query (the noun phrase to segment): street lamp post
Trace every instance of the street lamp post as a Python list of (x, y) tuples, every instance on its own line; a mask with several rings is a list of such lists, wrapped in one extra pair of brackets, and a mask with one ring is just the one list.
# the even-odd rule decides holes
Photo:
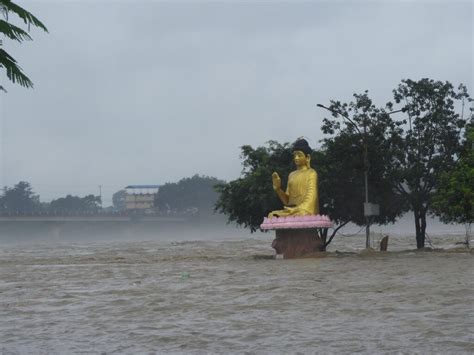
[(364, 214), (366, 221), (366, 248), (370, 248), (370, 215), (376, 214), (378, 205), (377, 204), (375, 208), (371, 207), (374, 205), (369, 204), (369, 197), (368, 174), (369, 164), (368, 155), (367, 132), (367, 127), (364, 119), (363, 134), (357, 125), (346, 115), (340, 112), (331, 109), (321, 104), (317, 104), (317, 106), (325, 109), (331, 112), (339, 115), (347, 120), (357, 131), (362, 137), (364, 153), (363, 159), (364, 163), (364, 177), (365, 193)]
[(369, 205), (368, 174), (369, 165), (368, 156), (367, 131), (365, 121), (364, 119), (364, 133), (363, 137), (364, 153), (364, 169), (365, 191), (365, 197), (364, 214), (366, 221), (366, 248), (370, 248), (370, 228), (369, 211), (367, 211), (367, 207), (371, 205)]
[(98, 185), (99, 189), (100, 204), (102, 208), (102, 185)]
[[(362, 137), (364, 152), (364, 170), (365, 192), (364, 214), (366, 221), (366, 248), (370, 248), (370, 216), (375, 216), (379, 215), (379, 205), (375, 204), (369, 203), (369, 195), (368, 176), (369, 166), (368, 153), (367, 130), (367, 123), (365, 119), (363, 125), (363, 134), (360, 130), (356, 123), (352, 120), (345, 114), (327, 107), (321, 104), (317, 104), (317, 106), (325, 109), (346, 119), (357, 131)], [(382, 113), (388, 116), (395, 113), (404, 112), (404, 109), (387, 112)]]

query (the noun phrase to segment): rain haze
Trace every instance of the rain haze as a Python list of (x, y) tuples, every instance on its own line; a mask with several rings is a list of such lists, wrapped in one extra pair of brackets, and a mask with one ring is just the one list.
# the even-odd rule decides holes
[[(2, 67), (0, 84), (9, 92), (0, 92), (0, 186), (7, 186), (0, 199), (0, 354), (146, 353), (201, 354), (308, 354), (473, 354), (474, 250), (463, 224), (448, 225), (429, 218), (425, 234), (423, 218), (418, 225), (424, 200), (409, 201), (414, 210), (394, 224), (370, 226), (373, 204), (363, 216), (361, 193), (362, 166), (352, 167), (350, 150), (336, 150), (326, 171), (321, 159), (319, 187), (316, 173), (309, 166), (305, 141), (295, 146), (297, 171), (289, 175), (287, 193), (280, 189), (276, 174), (272, 184), (285, 209), (270, 212), (279, 218), (264, 218), (257, 204), (268, 206), (273, 195), (270, 169), (261, 169), (230, 192), (244, 221), (275, 230), (255, 233), (224, 223), (227, 216), (215, 214), (215, 181), (237, 179), (241, 173), (241, 145), (261, 146), (270, 140), (293, 142), (303, 135), (314, 149), (320, 147), (321, 126), (328, 113), (315, 105), (351, 101), (354, 93), (368, 92), (378, 107), (393, 99), (392, 92), (403, 79), (431, 79), (465, 85), (473, 95), (473, 1), (458, 1), (114, 1), (18, 0), (18, 4), (39, 18), (50, 33), (31, 26), (32, 41), (17, 44), (5, 37), (2, 46), (14, 57), (34, 84), (34, 90), (9, 83)], [(380, 184), (381, 206), (398, 206), (390, 187)], [(379, 144), (381, 165), (393, 165), (392, 156)], [(337, 202), (330, 212), (317, 209), (320, 198)], [(414, 149), (397, 149), (420, 155), (420, 137), (399, 140), (419, 145)], [(29, 182), (44, 204), (40, 204), (21, 181)], [(352, 146), (343, 141), (344, 148), (358, 146), (360, 135), (353, 134)], [(364, 162), (366, 203), (369, 197), (367, 166)], [(450, 113), (428, 117), (440, 118), (457, 122)], [(0, 15), (11, 2), (0, 0)], [(1, 21), (0, 34), (12, 27)], [(349, 221), (358, 221), (368, 226), (344, 225)], [(179, 184), (161, 185), (190, 177)]]
[(11, 186), (21, 180), (30, 182), (43, 202), (69, 194), (77, 195), (98, 194), (98, 185), (102, 185), (104, 206), (110, 205), (112, 193), (129, 184), (161, 184), (199, 173), (227, 180), (237, 179), (241, 170), (240, 145), (261, 145), (270, 139), (286, 143), (304, 135), (313, 147), (319, 147), (321, 121), (327, 114), (316, 107), (317, 103), (327, 104), (331, 99), (349, 101), (353, 93), (368, 90), (377, 105), (382, 105), (392, 99), (391, 92), (404, 78), (419, 79), (425, 77), (467, 85), (469, 92), (473, 91), (473, 3), (469, 1), (401, 1), (230, 2), (90, 1), (18, 1), (48, 26), (49, 35), (33, 28), (31, 32), (34, 41), (16, 45), (7, 40), (4, 46), (12, 53), (36, 85), (32, 91), (2, 81), (9, 94), (1, 94), (1, 185)]

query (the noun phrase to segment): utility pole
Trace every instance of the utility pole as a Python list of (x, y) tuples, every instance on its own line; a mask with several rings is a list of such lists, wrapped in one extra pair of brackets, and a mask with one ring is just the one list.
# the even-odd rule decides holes
[(102, 185), (97, 186), (99, 187), (99, 190), (100, 204), (102, 208)]
[(369, 203), (369, 191), (368, 176), (369, 166), (368, 153), (367, 130), (367, 122), (364, 118), (363, 131), (362, 133), (357, 125), (357, 124), (346, 115), (338, 111), (333, 110), (321, 104), (317, 104), (317, 106), (325, 109), (342, 117), (348, 121), (357, 131), (362, 137), (362, 140), (364, 152), (363, 156), (364, 170), (364, 179), (365, 201), (363, 207), (366, 224), (366, 248), (370, 248), (370, 216), (379, 214), (379, 205)]
[(370, 248), (370, 219), (368, 211), (366, 206), (370, 206), (369, 205), (368, 170), (369, 170), (368, 152), (367, 133), (367, 128), (365, 118), (364, 121), (364, 133), (363, 137), (364, 153), (364, 171), (365, 193), (365, 198), (364, 213), (366, 221), (366, 248)]

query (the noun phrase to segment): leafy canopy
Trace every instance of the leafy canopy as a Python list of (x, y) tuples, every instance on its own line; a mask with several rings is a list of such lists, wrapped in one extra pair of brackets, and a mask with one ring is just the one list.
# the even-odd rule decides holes
[[(360, 134), (354, 134), (353, 130), (335, 121), (326, 120), (327, 125), (333, 128), (327, 131), (333, 135), (324, 139), (322, 150), (315, 150), (312, 154), (311, 165), (318, 173), (318, 185), (321, 213), (329, 215), (340, 227), (350, 221), (360, 225), (366, 223), (363, 214), (364, 190), (364, 181), (363, 146)], [(292, 149), (289, 143), (281, 144), (271, 140), (266, 146), (254, 148), (247, 145), (240, 148), (243, 168), (240, 178), (217, 187), (220, 194), (215, 209), (227, 215), (230, 222), (250, 228), (252, 232), (258, 230), (263, 219), (270, 211), (282, 208), (281, 203), (274, 192), (271, 183), (271, 175), (275, 170), (282, 178), (282, 186), (286, 186), (289, 173), (295, 168), (292, 162)], [(369, 175), (375, 202), (383, 204), (380, 216), (374, 218), (374, 223), (385, 223), (393, 221), (402, 211), (403, 205), (390, 188), (390, 181), (386, 179), (384, 163), (384, 150), (381, 146), (385, 130), (383, 120), (374, 119), (366, 122), (374, 128), (368, 131), (367, 141), (373, 161)], [(358, 106), (358, 100), (366, 100), (368, 95), (356, 96), (356, 101), (345, 106)]]
[(464, 149), (453, 170), (442, 173), (438, 186), (438, 188), (433, 197), (433, 204), (432, 209), (434, 214), (440, 217), (443, 222), (449, 223), (472, 224), (474, 221), (474, 131), (474, 125), (470, 124), (465, 133), (465, 138)]
[(126, 190), (122, 189), (114, 193), (112, 197), (113, 205), (116, 210), (121, 211), (125, 210), (126, 208)]
[(217, 199), (217, 194), (213, 186), (224, 182), (214, 177), (196, 175), (189, 178), (184, 178), (176, 183), (167, 183), (160, 188), (155, 201), (155, 206), (162, 210), (173, 210), (181, 213), (186, 212), (191, 209), (197, 209), (199, 214), (212, 214), (214, 205)]
[(444, 173), (453, 170), (462, 148), (461, 134), (466, 124), (463, 114), (463, 108), (459, 114), (456, 104), (464, 108), (465, 104), (471, 101), (465, 86), (461, 84), (456, 90), (451, 83), (424, 78), (418, 81), (408, 80), (403, 80), (393, 92), (395, 102), (402, 105), (402, 110), (407, 116), (398, 122), (402, 124), (392, 139), (394, 149), (388, 173), (394, 178), (395, 187), (402, 198), (409, 204), (415, 215), (415, 225), (417, 244), (418, 248), (424, 248), (426, 225), (426, 216), (431, 207), (433, 194)]
[(30, 183), (23, 181), (21, 181), (11, 188), (4, 187), (3, 194), (0, 198), (0, 204), (2, 213), (17, 213), (21, 214), (30, 213), (37, 211), (40, 207), (39, 196), (34, 193)]
[[(389, 172), (394, 146), (393, 140), (401, 126), (392, 120), (390, 114), (392, 106), (388, 105), (384, 108), (379, 108), (375, 106), (369, 96), (367, 91), (361, 94), (354, 94), (354, 100), (348, 103), (342, 103), (338, 101), (331, 101), (328, 108), (332, 113), (332, 118), (323, 118), (322, 132), (326, 135), (323, 140), (322, 153), (318, 166), (321, 178), (320, 193), (324, 208), (332, 219), (340, 223), (348, 221), (361, 225), (366, 223), (363, 211), (363, 204), (365, 200), (365, 189), (364, 172), (368, 173), (369, 201), (380, 205), (380, 215), (371, 217), (371, 222), (381, 224), (392, 222), (406, 209), (406, 205), (393, 189), (393, 178)], [(365, 156), (365, 148), (367, 152), (367, 160)]]
[(288, 173), (292, 170), (292, 153), (290, 145), (287, 143), (281, 144), (275, 141), (269, 141), (266, 147), (259, 147), (255, 149), (248, 145), (241, 146), (241, 154), (243, 169), (240, 178), (229, 182), (220, 184), (216, 188), (219, 194), (215, 207), (215, 210), (227, 215), (229, 221), (248, 228), (253, 232), (257, 231), (264, 218), (270, 211), (274, 210), (281, 209), (281, 203), (274, 192), (272, 186), (271, 179), (271, 175), (274, 171), (278, 172), (282, 179), (282, 186), (286, 186)]
[(49, 207), (51, 212), (60, 213), (97, 213), (101, 208), (100, 204), (102, 199), (98, 196), (95, 196), (91, 194), (81, 198), (77, 196), (68, 195), (65, 197), (59, 198), (52, 201), (51, 202)]
[[(28, 32), (31, 25), (32, 25), (41, 29), (46, 32), (48, 31), (44, 24), (31, 13), (9, 0), (0, 0), (0, 12), (3, 17), (0, 21), (0, 32), (7, 38), (21, 43), (26, 40), (33, 40), (27, 31), (9, 22), (9, 18), (10, 14), (14, 14), (27, 25)], [(15, 59), (7, 52), (3, 49), (0, 48), (0, 67), (5, 68), (8, 80), (27, 88), (33, 87), (33, 82), (25, 75)], [(6, 91), (3, 86), (0, 85), (0, 90)]]

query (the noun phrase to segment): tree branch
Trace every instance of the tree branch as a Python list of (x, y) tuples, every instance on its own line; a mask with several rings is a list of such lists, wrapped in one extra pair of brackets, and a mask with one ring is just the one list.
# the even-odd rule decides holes
[(333, 232), (331, 236), (327, 242), (325, 243), (324, 247), (326, 248), (331, 242), (335, 236), (338, 230), (340, 229), (350, 222), (350, 220), (348, 220), (338, 226)]
[(3, 7), (4, 12), (12, 11), (14, 13), (24, 21), (24, 23), (28, 25), (28, 28), (32, 23), (36, 27), (40, 28), (46, 32), (48, 31), (45, 25), (37, 18), (32, 14), (26, 10), (14, 3), (9, 0), (1, 0), (0, 7)]
[(7, 76), (13, 83), (18, 82), (20, 85), (28, 88), (33, 87), (33, 82), (23, 73), (21, 69), (17, 64), (16, 60), (12, 57), (5, 51), (2, 49), (0, 49), (0, 67), (5, 67), (7, 72)]
[(395, 185), (395, 189), (399, 192), (404, 195), (408, 195), (408, 194), (401, 184), (402, 183), (397, 183), (399, 184)]
[(2, 33), (7, 37), (11, 39), (16, 41), (21, 42), (25, 40), (32, 40), (32, 39), (27, 32), (20, 28), (5, 21), (0, 19), (0, 33)]

